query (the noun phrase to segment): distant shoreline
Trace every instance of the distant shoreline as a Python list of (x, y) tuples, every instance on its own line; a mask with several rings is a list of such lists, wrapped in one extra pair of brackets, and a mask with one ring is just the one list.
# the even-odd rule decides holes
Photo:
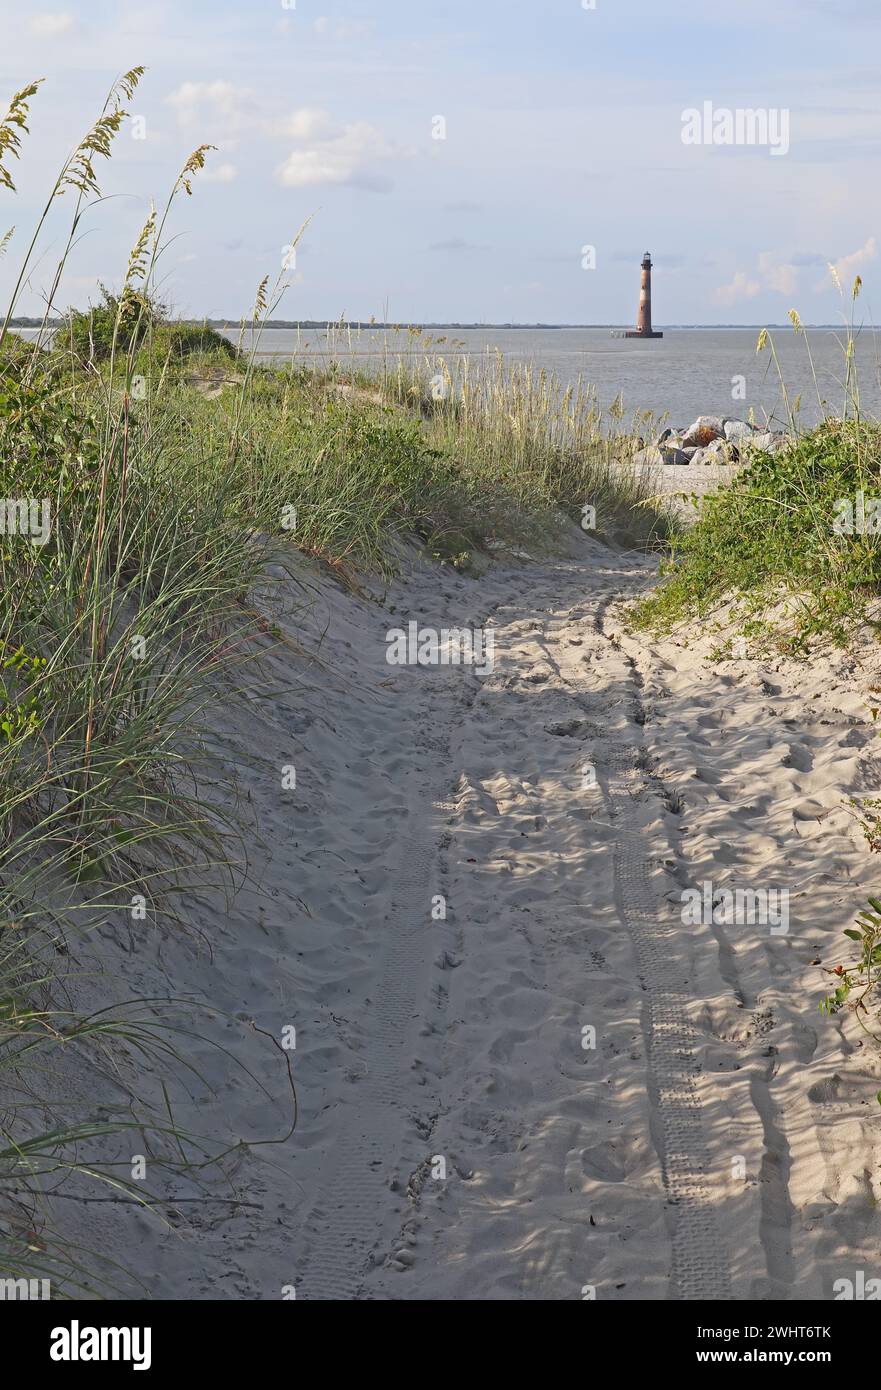
[[(292, 321), (284, 320), (269, 320), (259, 326), (260, 330), (271, 329), (288, 331), (336, 328), (342, 330), (363, 330), (372, 329), (404, 331), (415, 327), (421, 331), (438, 329), (475, 331), (480, 330), (516, 331), (623, 330), (633, 325), (605, 323), (542, 323), (428, 322), (415, 324), (367, 321), (313, 320)], [(733, 323), (713, 324), (697, 323), (659, 324), (664, 331), (689, 330), (751, 330), (791, 328), (791, 322), (774, 323)], [(224, 331), (241, 330), (242, 321), (222, 318), (185, 318), (178, 321), (184, 324), (204, 325)], [(22, 317), (10, 320), (10, 328), (36, 329), (42, 326), (42, 319)], [(804, 328), (814, 329), (841, 330), (841, 324), (827, 323), (803, 323)], [(63, 320), (50, 318), (45, 326), (49, 328), (59, 328)]]

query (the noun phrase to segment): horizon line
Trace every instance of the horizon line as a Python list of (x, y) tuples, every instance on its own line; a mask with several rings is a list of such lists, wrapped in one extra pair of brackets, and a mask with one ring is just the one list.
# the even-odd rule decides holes
[[(633, 331), (632, 325), (617, 323), (587, 323), (540, 321), (487, 321), (467, 320), (445, 321), (386, 321), (355, 319), (269, 319), (256, 326), (258, 331), (265, 328), (289, 329), (304, 328), (373, 328), (387, 330), (435, 329), (439, 328), (532, 330), (541, 329), (565, 330), (606, 329), (617, 331)], [(660, 323), (659, 327), (666, 330), (685, 329), (763, 329), (792, 328), (791, 321), (779, 322), (757, 321), (741, 323), (730, 322), (718, 323), (693, 322), (685, 323)], [(217, 316), (189, 316), (169, 321), (189, 325), (254, 330), (254, 326), (240, 318)], [(43, 320), (36, 316), (20, 315), (10, 320), (9, 328), (37, 328), (43, 325)], [(802, 328), (841, 329), (842, 323), (808, 322), (801, 320)], [(64, 323), (64, 318), (51, 318), (44, 323), (47, 328), (58, 328)]]

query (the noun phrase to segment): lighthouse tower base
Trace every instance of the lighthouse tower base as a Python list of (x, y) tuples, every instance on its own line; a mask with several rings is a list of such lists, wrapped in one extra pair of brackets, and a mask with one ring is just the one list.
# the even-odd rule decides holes
[(630, 330), (625, 332), (623, 336), (628, 339), (643, 339), (647, 338), (658, 339), (663, 338), (663, 332), (659, 331), (650, 331)]

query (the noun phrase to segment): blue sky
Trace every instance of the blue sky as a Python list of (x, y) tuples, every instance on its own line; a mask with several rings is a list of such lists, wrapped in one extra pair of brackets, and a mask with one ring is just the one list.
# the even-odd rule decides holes
[[(218, 145), (190, 198), (177, 203), (164, 262), (165, 294), (183, 315), (247, 315), (262, 275), (275, 275), (290, 237), (311, 213), (281, 315), (288, 318), (371, 317), (403, 321), (629, 322), (635, 317), (640, 257), (649, 248), (655, 261), (655, 318), (658, 323), (782, 321), (794, 306), (806, 322), (835, 321), (842, 305), (826, 266), (835, 263), (847, 288), (858, 272), (864, 279), (861, 314), (872, 322), (879, 253), (881, 115), (876, 60), (881, 32), (879, 0), (667, 0), (528, 0), (240, 0), (153, 0), (19, 5), (0, 0), (6, 42), (0, 66), (3, 102), (31, 77), (47, 78), (32, 106), (31, 128), (0, 225), (18, 228), (0, 271), (0, 289), (9, 293), (21, 250), (59, 163), (96, 114), (115, 75), (138, 63), (149, 68), (130, 108), (141, 124), (122, 131), (101, 183), (108, 200), (92, 210), (63, 285), (61, 303), (86, 304), (100, 280), (117, 284), (152, 197), (160, 203), (189, 152), (202, 141)], [(682, 112), (710, 101), (715, 108), (788, 111), (789, 150), (776, 157), (767, 146), (684, 145)], [(20, 312), (36, 313), (64, 231), (60, 201)], [(582, 268), (585, 246), (595, 247), (596, 269)]]

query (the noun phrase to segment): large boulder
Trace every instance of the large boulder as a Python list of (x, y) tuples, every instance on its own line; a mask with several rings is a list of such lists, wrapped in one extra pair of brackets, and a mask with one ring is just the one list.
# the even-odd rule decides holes
[(791, 443), (791, 436), (781, 431), (768, 431), (754, 434), (749, 441), (749, 450), (754, 451), (761, 451), (773, 454), (786, 447)]
[(682, 432), (667, 428), (659, 435), (655, 441), (656, 448), (682, 448), (684, 443)]
[(660, 447), (656, 446), (650, 446), (637, 452), (632, 459), (635, 464), (643, 466), (676, 465), (688, 464), (689, 456), (682, 450), (675, 447), (667, 447), (666, 444)]
[(736, 443), (751, 438), (757, 431), (756, 427), (747, 422), (737, 419), (726, 419), (724, 423), (724, 434), (727, 441)]
[(682, 446), (705, 447), (715, 439), (724, 437), (724, 418), (701, 414), (684, 433), (682, 437)]
[(703, 451), (703, 463), (727, 464), (738, 461), (739, 452), (735, 445), (724, 438), (716, 438)]

